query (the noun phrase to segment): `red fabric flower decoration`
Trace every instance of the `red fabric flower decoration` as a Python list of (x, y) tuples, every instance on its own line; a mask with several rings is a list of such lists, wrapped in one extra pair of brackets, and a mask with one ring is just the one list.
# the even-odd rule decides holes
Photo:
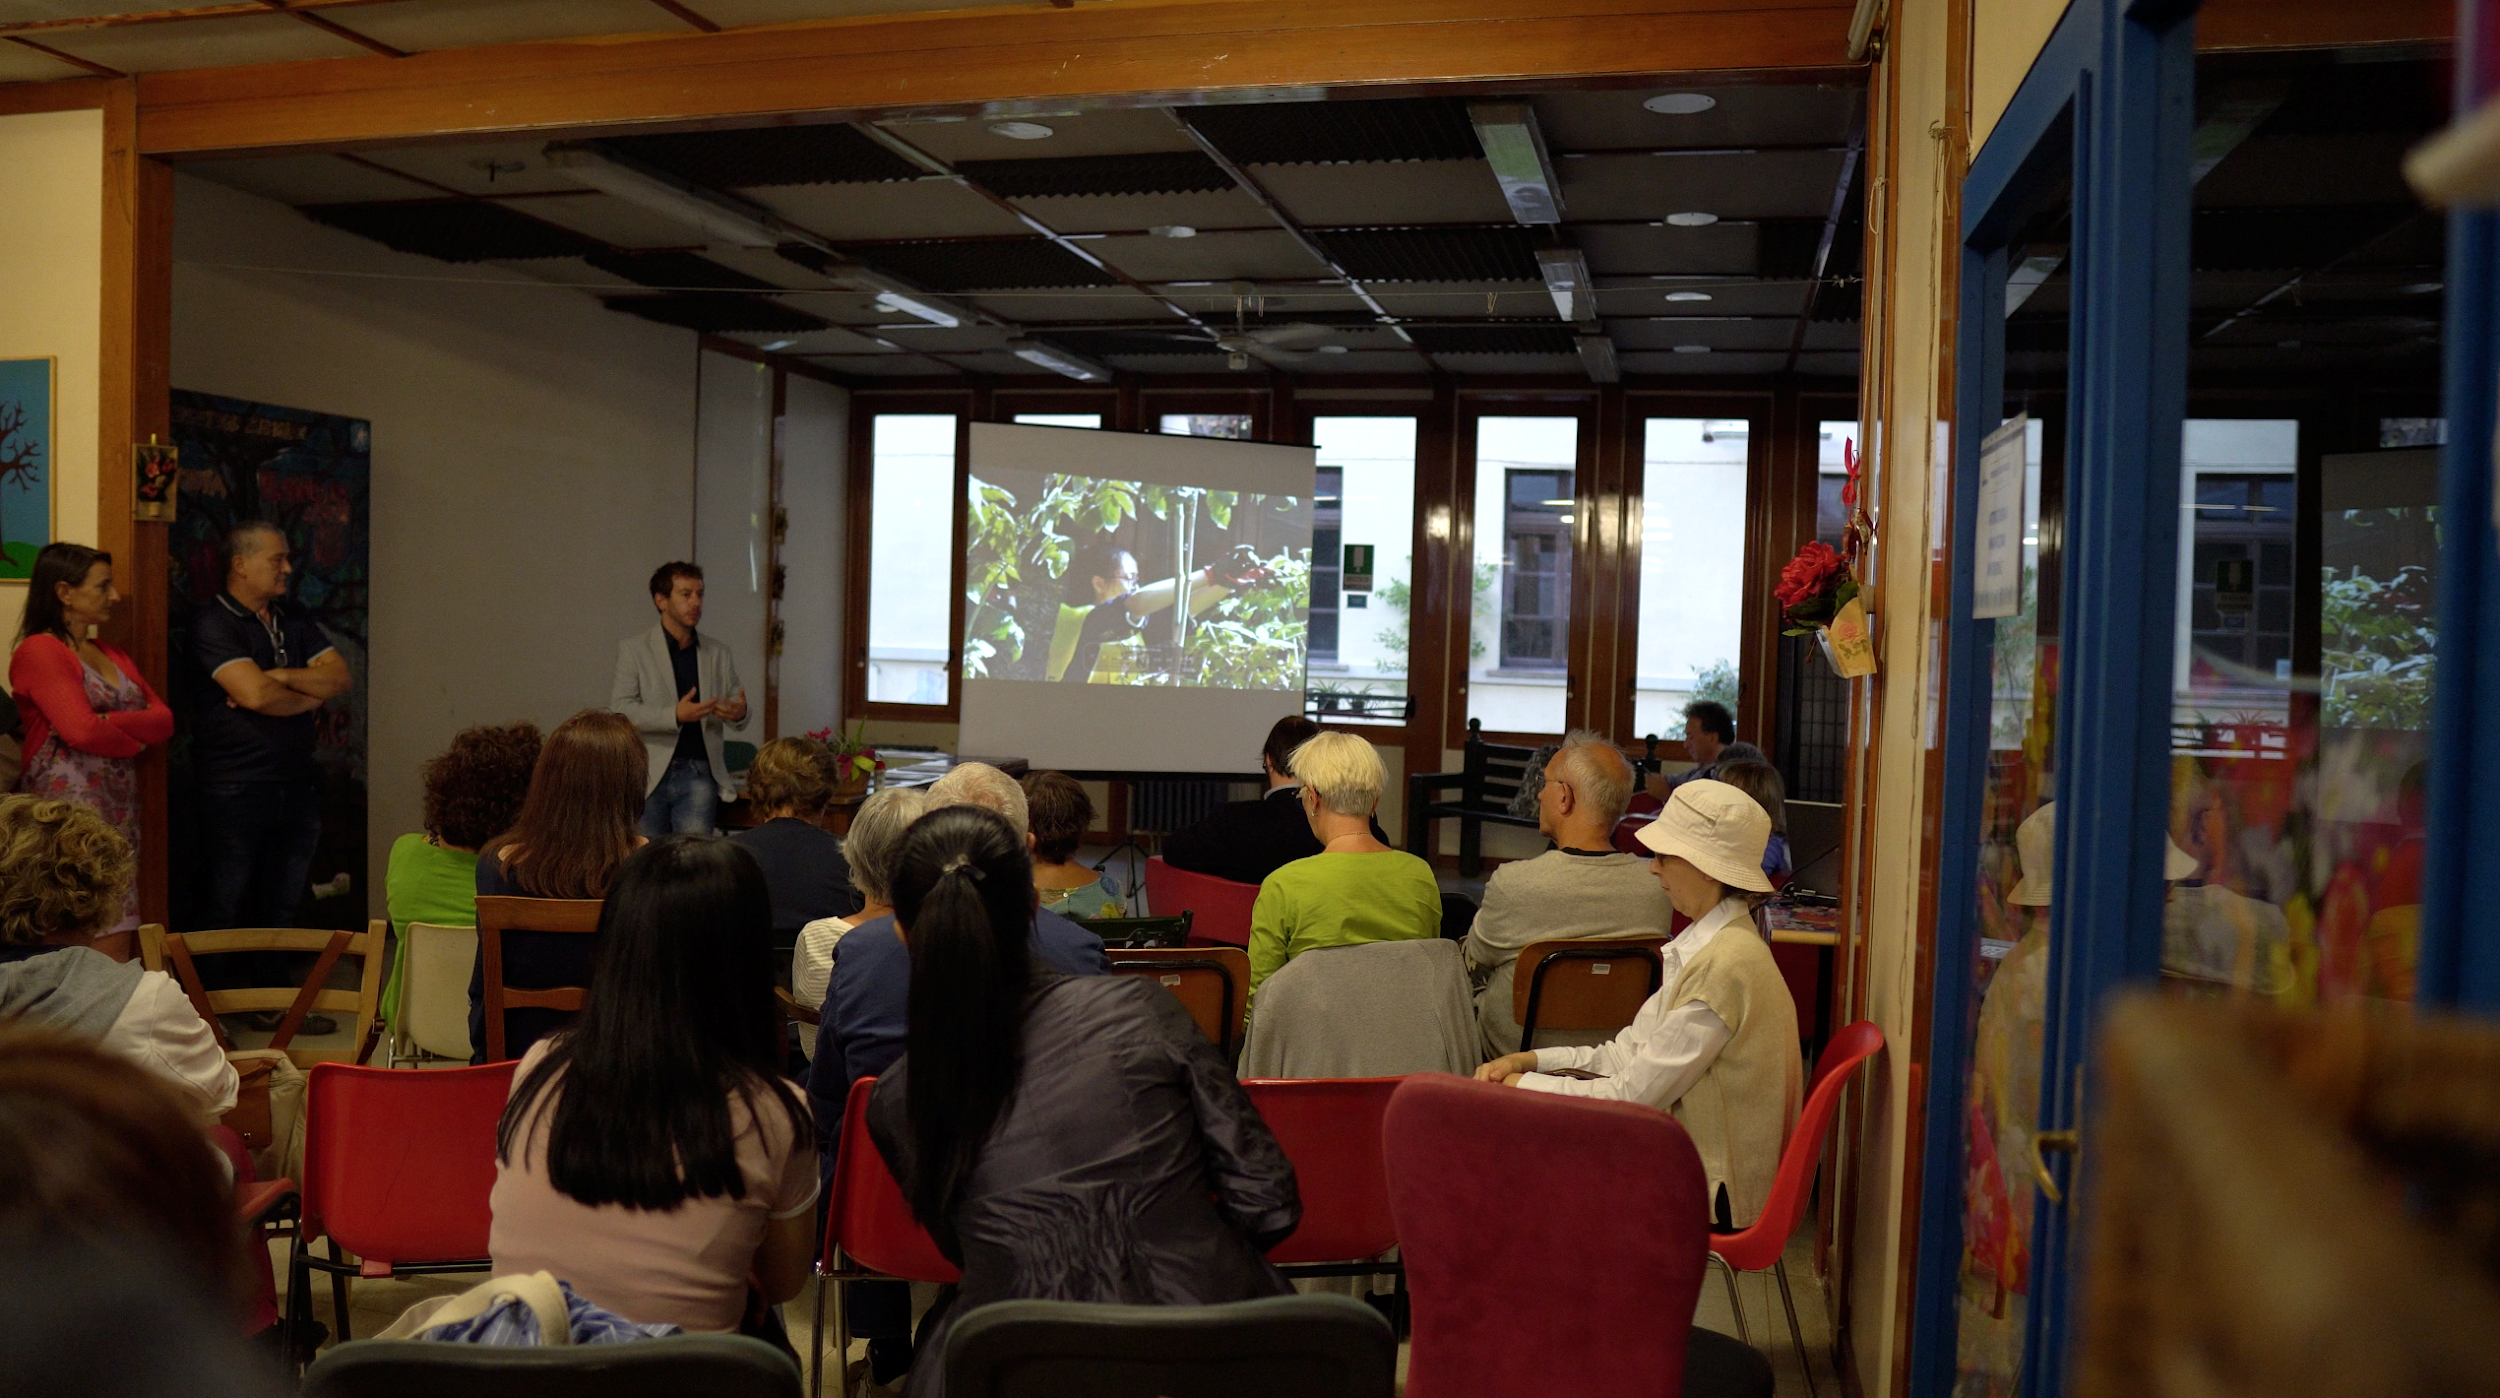
[(1775, 594), (1784, 611), (1792, 611), (1821, 595), (1844, 567), (1841, 556), (1828, 545), (1818, 541), (1809, 541), (1800, 551), (1798, 555), (1783, 568)]

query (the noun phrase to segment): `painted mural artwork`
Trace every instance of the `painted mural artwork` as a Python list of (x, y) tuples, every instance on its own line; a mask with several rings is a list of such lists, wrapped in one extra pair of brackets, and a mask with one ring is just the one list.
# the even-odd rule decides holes
[(0, 359), (0, 579), (28, 579), (36, 553), (53, 540), (53, 396), (54, 362), (51, 358)]
[[(259, 519), (275, 525), (287, 535), (295, 571), (287, 601), (307, 613), (341, 654), (358, 682), (345, 698), (320, 709), (315, 760), (321, 776), (323, 832), (311, 873), (313, 890), (298, 919), (303, 925), (363, 929), (367, 912), (367, 695), (370, 588), (370, 426), (365, 420), (176, 390), (172, 396), (172, 422), (180, 463), (179, 507), (169, 534), (171, 701), (180, 716), (213, 699), (216, 685), (191, 658), (190, 618), (223, 588), (219, 541), (238, 522)], [(176, 928), (188, 928), (189, 871), (199, 868), (197, 797), (185, 735), (178, 733), (171, 755), (173, 917)]]

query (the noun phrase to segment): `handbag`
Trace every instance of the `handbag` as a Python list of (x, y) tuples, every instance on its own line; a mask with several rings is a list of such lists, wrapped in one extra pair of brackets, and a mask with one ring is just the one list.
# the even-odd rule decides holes
[(241, 1136), (249, 1150), (265, 1151), (274, 1141), (270, 1093), (271, 1079), (276, 1063), (268, 1057), (239, 1057), (229, 1053), (229, 1061), (238, 1073), (236, 1105), (221, 1118), (221, 1122)]

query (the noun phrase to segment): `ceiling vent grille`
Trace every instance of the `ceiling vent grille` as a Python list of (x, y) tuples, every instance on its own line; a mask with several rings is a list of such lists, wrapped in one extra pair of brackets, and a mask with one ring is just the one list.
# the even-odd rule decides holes
[(1217, 192), (1233, 189), (1233, 182), (1220, 165), (1199, 150), (1145, 154), (961, 162), (956, 168), (962, 175), (1006, 198), (1060, 197), (1110, 195), (1158, 195)]
[(606, 148), (699, 185), (722, 188), (885, 182), (918, 179), (925, 173), (919, 167), (848, 124), (805, 126), (782, 126), (613, 138), (600, 143)]
[(848, 253), (869, 266), (941, 292), (1110, 286), (1120, 285), (1117, 278), (1045, 238), (880, 243)]
[(677, 251), (637, 252), (618, 250), (593, 255), (586, 259), (590, 266), (644, 286), (674, 290), (774, 291), (782, 288), (692, 253)]
[(1234, 161), (1245, 164), (1291, 164), (1478, 159), (1483, 155), (1464, 99), (1451, 97), (1408, 98), (1273, 104), (1223, 105), (1181, 109), (1182, 118)]
[(1346, 228), (1315, 230), (1315, 235), (1333, 260), (1356, 280), (1384, 282), (1540, 282), (1542, 277), (1536, 257), (1537, 233), (1518, 225), (1449, 225), (1428, 227)]
[(664, 324), (705, 333), (804, 333), (828, 328), (829, 322), (810, 313), (770, 299), (724, 292), (682, 292), (653, 295), (607, 296), (600, 299), (607, 308)]
[(304, 206), (299, 210), (314, 221), (377, 241), (397, 251), (427, 256), (454, 263), (587, 256), (605, 251), (606, 245), (583, 235), (483, 200), (446, 199), (335, 204)]

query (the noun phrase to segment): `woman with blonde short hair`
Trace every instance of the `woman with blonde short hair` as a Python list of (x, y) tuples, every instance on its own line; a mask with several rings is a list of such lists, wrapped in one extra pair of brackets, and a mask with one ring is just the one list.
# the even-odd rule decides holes
[[(863, 904), (850, 913), (811, 920), (802, 928), (792, 956), (791, 979), (793, 1000), (814, 1010), (825, 1000), (837, 943), (850, 929), (893, 914), (892, 870), (906, 831), (927, 809), (927, 791), (923, 788), (887, 788), (866, 798), (855, 816), (844, 844), (851, 881)], [(814, 1057), (817, 1027), (802, 1025), (799, 1031), (804, 1052)]]
[(1320, 854), (1283, 865), (1262, 883), (1254, 908), (1249, 952), (1252, 990), (1297, 955), (1315, 948), (1431, 938), (1439, 935), (1442, 903), (1431, 867), (1418, 857), (1390, 848), (1372, 835), (1371, 823), (1386, 783), (1385, 769), (1370, 743), (1349, 734), (1324, 732), (1295, 748), (1287, 765), (1298, 782), (1304, 815), (1323, 847)]

